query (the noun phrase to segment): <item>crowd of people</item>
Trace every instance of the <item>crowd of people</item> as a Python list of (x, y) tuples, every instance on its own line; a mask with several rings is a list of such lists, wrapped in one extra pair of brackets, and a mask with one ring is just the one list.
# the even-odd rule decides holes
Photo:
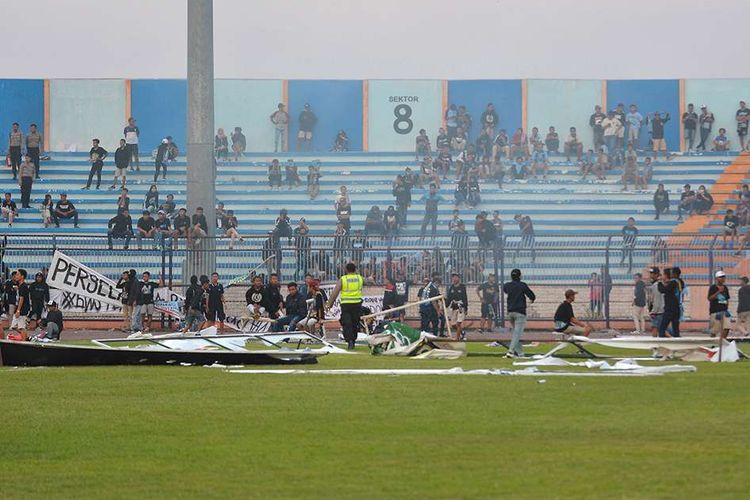
[[(26, 341), (32, 339), (39, 341), (59, 340), (64, 327), (63, 316), (55, 300), (51, 300), (50, 293), (50, 288), (46, 283), (46, 268), (36, 274), (33, 281), (28, 281), (29, 276), (25, 269), (17, 269), (11, 273), (8, 279), (3, 281), (0, 293), (0, 339), (5, 338), (12, 340)], [(9, 330), (6, 338), (4, 325), (6, 321)]]

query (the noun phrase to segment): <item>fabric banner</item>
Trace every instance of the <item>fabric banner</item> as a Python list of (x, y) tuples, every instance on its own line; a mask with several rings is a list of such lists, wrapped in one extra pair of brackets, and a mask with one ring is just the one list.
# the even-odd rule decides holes
[(91, 313), (99, 315), (121, 315), (122, 311), (121, 307), (110, 304), (89, 296), (79, 294), (65, 290), (54, 289), (50, 289), (50, 299), (56, 302), (61, 310), (64, 314), (73, 313), (80, 314)]
[(184, 316), (184, 304), (185, 298), (166, 287), (160, 287), (155, 290), (154, 305), (155, 310), (163, 314), (182, 320)]
[(50, 287), (62, 290), (118, 308), (121, 306), (120, 291), (115, 287), (116, 283), (105, 276), (93, 270), (59, 251), (55, 251), (50, 266), (46, 282)]

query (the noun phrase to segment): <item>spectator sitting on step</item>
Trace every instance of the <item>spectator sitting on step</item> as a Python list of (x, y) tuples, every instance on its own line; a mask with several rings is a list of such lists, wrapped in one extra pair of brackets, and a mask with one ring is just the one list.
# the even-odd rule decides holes
[(474, 144), (469, 144), (465, 151), (459, 154), (456, 161), (456, 178), (457, 180), (468, 173), (476, 164), (476, 150)]
[(458, 127), (456, 131), (456, 135), (453, 136), (451, 140), (451, 150), (457, 154), (462, 152), (466, 149), (467, 145), (467, 141), (465, 133), (462, 127)]
[(142, 238), (151, 238), (154, 240), (153, 245), (153, 249), (156, 249), (157, 244), (155, 234), (155, 221), (148, 210), (144, 210), (141, 217), (138, 219), (136, 229), (136, 238), (138, 246), (138, 250), (142, 250)]
[(476, 141), (476, 145), (475, 149), (478, 157), (483, 169), (486, 167), (488, 171), (490, 159), (492, 155), (492, 138), (487, 130), (482, 130)]
[[(166, 136), (167, 141), (167, 155), (166, 159), (169, 164), (174, 163), (179, 155), (179, 150), (178, 146), (174, 141), (172, 136)], [(163, 173), (166, 174), (166, 169)]]
[(529, 155), (528, 144), (528, 138), (526, 134), (520, 126), (514, 133), (511, 139), (510, 156), (516, 158), (519, 156), (525, 158)]
[(224, 128), (218, 128), (217, 133), (215, 137), (214, 144), (214, 151), (215, 157), (218, 162), (222, 160), (227, 161), (228, 157), (229, 149), (229, 140), (225, 133)]
[(306, 297), (298, 292), (298, 287), (296, 282), (290, 282), (287, 286), (287, 295), (283, 302), (284, 304), (285, 315), (277, 319), (273, 326), (273, 331), (278, 332), (284, 331), (284, 327), (288, 327), (288, 331), (296, 331), (297, 323), (306, 317), (307, 311)]
[(653, 166), (651, 158), (647, 157), (644, 161), (643, 168), (638, 172), (637, 180), (636, 189), (646, 190), (653, 177)]
[(380, 208), (377, 206), (372, 206), (366, 216), (364, 228), (365, 235), (375, 234), (384, 235), (385, 231), (385, 227), (382, 214)]
[(149, 189), (145, 196), (144, 203), (144, 210), (156, 212), (158, 210), (159, 202), (159, 193), (156, 184), (152, 184)]
[(175, 244), (175, 248), (177, 248), (177, 242), (180, 237), (185, 238), (190, 245), (192, 237), (191, 224), (190, 218), (187, 215), (187, 210), (184, 208), (180, 208), (177, 213), (173, 221), (173, 240)]
[(233, 210), (228, 210), (225, 215), (222, 219), (222, 230), (224, 231), (224, 235), (230, 238), (230, 242), (229, 247), (230, 250), (234, 249), (235, 240), (236, 241), (244, 242), (243, 237), (239, 234), (238, 229), (238, 221), (235, 215)]
[(500, 129), (499, 133), (496, 136), (493, 141), (493, 157), (496, 161), (501, 158), (509, 158), (510, 156), (509, 140), (506, 129)]
[(548, 158), (547, 154), (544, 150), (544, 145), (540, 142), (536, 142), (534, 145), (534, 149), (532, 155), (532, 163), (531, 172), (535, 179), (537, 177), (539, 172), (541, 171), (543, 179), (546, 179), (549, 171)]
[(166, 215), (170, 220), (175, 217), (175, 213), (176, 205), (174, 201), (174, 194), (167, 194), (166, 201), (159, 206), (159, 210), (164, 211)]
[(281, 238), (284, 237), (288, 239), (292, 238), (293, 231), (290, 222), (290, 218), (288, 215), (287, 209), (283, 208), (280, 211), (278, 216), (275, 221), (274, 226), (274, 232), (277, 238)]
[(36, 337), (37, 339), (60, 340), (60, 338), (64, 325), (62, 312), (59, 310), (58, 305), (55, 301), (47, 301), (47, 316), (40, 321), (41, 325), (44, 330)]
[(592, 149), (589, 149), (586, 154), (582, 156), (578, 163), (581, 176), (584, 181), (589, 173), (593, 174), (594, 172), (597, 161), (597, 158)]
[(601, 147), (597, 156), (597, 160), (594, 167), (594, 172), (598, 180), (606, 180), (606, 173), (610, 168), (611, 166), (609, 154), (607, 153), (603, 147)]
[(232, 150), (234, 153), (234, 161), (239, 161), (240, 156), (243, 156), (247, 146), (246, 138), (242, 131), (241, 127), (235, 127), (234, 131), (231, 135), (232, 146)]
[(446, 180), (452, 166), (452, 156), (448, 146), (443, 146), (440, 150), (437, 157), (434, 162), (434, 167), (443, 180)]
[(165, 243), (170, 247), (172, 244), (171, 237), (173, 233), (170, 220), (167, 217), (165, 211), (159, 209), (155, 223), (154, 241), (159, 248), (165, 248)]
[(532, 150), (534, 149), (537, 144), (542, 144), (543, 146), (543, 141), (539, 132), (539, 131), (538, 127), (532, 127), (532, 131), (530, 136), (529, 137), (529, 145)]
[(436, 184), (439, 188), (441, 181), (440, 176), (438, 171), (434, 167), (432, 159), (430, 156), (426, 156), (421, 163), (420, 170), (420, 184)]
[(700, 185), (696, 195), (695, 203), (694, 208), (697, 213), (701, 215), (707, 214), (710, 210), (714, 203), (713, 197), (708, 191), (704, 185)]
[(205, 238), (208, 234), (208, 226), (206, 216), (205, 217), (203, 207), (196, 207), (196, 213), (192, 215), (191, 222), (191, 233), (192, 244), (196, 247), (200, 242), (200, 238)]
[(568, 136), (564, 145), (564, 152), (566, 156), (566, 160), (569, 162), (571, 161), (571, 157), (574, 153), (580, 162), (583, 152), (583, 145), (578, 136), (577, 133), (576, 127), (570, 127)]
[(69, 201), (66, 193), (61, 193), (60, 198), (55, 207), (53, 214), (53, 220), (56, 227), (60, 228), (60, 219), (68, 219), (72, 218), (74, 221), (74, 227), (78, 229), (78, 213), (73, 203)]
[(278, 159), (273, 159), (271, 163), (268, 167), (268, 172), (269, 186), (272, 190), (275, 188), (280, 189), (282, 182), (281, 166)]
[(512, 179), (519, 180), (526, 179), (529, 173), (528, 162), (525, 160), (523, 155), (518, 155), (515, 160), (512, 164), (509, 172)]
[(338, 223), (342, 224), (347, 233), (351, 231), (351, 206), (348, 202), (346, 198), (341, 196), (336, 204), (336, 215)]
[(113, 249), (112, 239), (125, 239), (124, 249), (127, 250), (129, 247), (129, 243), (133, 235), (132, 219), (129, 213), (128, 209), (124, 209), (108, 221), (108, 246), (109, 250)]
[(41, 213), (42, 217), (43, 225), (46, 229), (52, 222), (52, 213), (54, 209), (54, 205), (51, 194), (46, 194), (43, 202), (41, 205)]
[(344, 152), (349, 150), (349, 139), (345, 130), (339, 130), (335, 139), (334, 144), (333, 151), (338, 152)]
[(457, 208), (466, 202), (468, 195), (468, 178), (465, 174), (456, 184), (454, 192), (454, 206)]
[(129, 191), (127, 187), (123, 187), (117, 200), (117, 209), (118, 213), (124, 210), (129, 210), (130, 199), (128, 195)]
[(10, 192), (6, 192), (0, 208), (2, 218), (8, 220), (8, 226), (12, 227), (14, 220), (17, 216), (18, 212), (16, 203), (12, 199), (12, 195)]
[(450, 149), (450, 138), (447, 133), (445, 129), (441, 127), (438, 132), (436, 140), (436, 151), (440, 151), (444, 148)]
[(719, 134), (714, 138), (713, 143), (713, 151), (722, 152), (729, 151), (730, 147), (730, 142), (726, 135), (726, 128), (719, 128)]
[(653, 202), (656, 213), (654, 220), (659, 220), (660, 214), (669, 211), (670, 204), (669, 195), (668, 191), (665, 190), (664, 185), (660, 183), (657, 188), (654, 194), (653, 198)]
[(302, 184), (301, 180), (298, 173), (298, 168), (295, 164), (293, 159), (289, 159), (285, 167), (286, 180), (289, 190)]
[(727, 248), (726, 242), (728, 237), (730, 237), (730, 249), (733, 249), (738, 235), (737, 228), (739, 223), (739, 219), (734, 213), (732, 209), (727, 209), (723, 221), (723, 249)]
[(550, 126), (547, 134), (545, 140), (545, 145), (549, 153), (558, 153), (560, 144), (559, 136), (554, 126)]
[(680, 196), (680, 200), (678, 206), (678, 221), (681, 221), (683, 217), (682, 216), (683, 211), (688, 213), (688, 215), (692, 215), (694, 210), (694, 206), (696, 199), (696, 193), (691, 188), (690, 184), (685, 184), (682, 192)]
[(222, 220), (223, 218), (226, 214), (225, 210), (225, 206), (223, 202), (218, 202), (215, 211), (216, 222), (217, 228), (221, 229), (222, 227)]

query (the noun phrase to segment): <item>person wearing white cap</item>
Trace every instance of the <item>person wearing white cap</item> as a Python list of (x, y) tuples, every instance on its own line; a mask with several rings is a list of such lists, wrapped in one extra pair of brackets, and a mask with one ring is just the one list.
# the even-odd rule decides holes
[(713, 113), (709, 111), (706, 105), (702, 103), (701, 108), (701, 112), (698, 119), (700, 127), (700, 142), (696, 149), (706, 150), (706, 141), (710, 136), (713, 124), (715, 120)]
[(726, 276), (724, 271), (720, 270), (715, 273), (715, 283), (709, 287), (708, 293), (709, 309), (709, 321), (711, 336), (715, 336), (719, 335), (723, 338), (727, 337), (729, 331), (730, 325), (728, 306), (730, 295), (728, 288), (725, 284)]
[(565, 290), (565, 299), (558, 307), (554, 316), (554, 321), (555, 331), (559, 333), (563, 333), (567, 335), (578, 335), (589, 336), (592, 331), (592, 325), (581, 321), (576, 318), (573, 311), (572, 304), (575, 300), (576, 292), (571, 289)]
[(164, 138), (159, 146), (158, 146), (155, 159), (155, 164), (154, 183), (156, 183), (159, 175), (160, 169), (162, 169), (162, 179), (166, 179), (167, 167), (167, 155), (169, 148), (169, 139)]

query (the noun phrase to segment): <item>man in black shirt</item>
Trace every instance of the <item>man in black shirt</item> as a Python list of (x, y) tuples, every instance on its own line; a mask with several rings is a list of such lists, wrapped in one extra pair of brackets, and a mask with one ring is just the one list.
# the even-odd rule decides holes
[(208, 234), (208, 227), (207, 220), (204, 214), (204, 211), (202, 207), (197, 207), (196, 212), (192, 217), (192, 224), (191, 228), (192, 234), (192, 243), (197, 246), (200, 242), (200, 239), (206, 237)]
[(35, 320), (38, 325), (42, 318), (45, 304), (50, 301), (49, 287), (46, 283), (44, 274), (40, 272), (35, 275), (35, 281), (29, 285), (29, 292), (31, 304), (31, 310), (29, 316), (29, 320)]
[(191, 277), (191, 286), (186, 295), (186, 305), (187, 311), (183, 333), (190, 331), (200, 331), (206, 323), (205, 314), (207, 310), (208, 298), (209, 278), (204, 275), (200, 275), (200, 285), (197, 285), (197, 280), (193, 283), (194, 276)]
[(129, 247), (129, 242), (133, 235), (132, 220), (127, 209), (126, 209), (108, 221), (108, 246), (109, 250), (113, 250), (113, 239), (125, 239), (124, 249), (127, 250)]
[(265, 314), (266, 310), (264, 306), (264, 293), (265, 289), (263, 283), (263, 278), (257, 274), (253, 278), (251, 287), (246, 292), (245, 297), (248, 311), (252, 317), (257, 318)]
[(0, 210), (2, 217), (7, 219), (9, 227), (11, 227), (18, 212), (16, 203), (12, 199), (12, 194), (9, 192), (5, 192), (4, 197)]
[(655, 112), (651, 118), (652, 140), (652, 147), (654, 155), (654, 161), (658, 160), (658, 155), (659, 151), (663, 151), (665, 160), (669, 160), (667, 145), (665, 141), (664, 128), (665, 123), (670, 120), (670, 115), (667, 111), (662, 118), (660, 112)]
[[(439, 327), (439, 320), (441, 312), (439, 301), (426, 302), (419, 305), (420, 317), (420, 326), (421, 330), (437, 336)], [(425, 278), (425, 285), (417, 291), (417, 296), (420, 301), (431, 299), (440, 295), (439, 287), (440, 279), (438, 273), (433, 273), (432, 279)]]
[(156, 246), (163, 249), (165, 245), (171, 246), (172, 243), (170, 239), (172, 232), (170, 220), (168, 219), (164, 210), (159, 210), (157, 214), (157, 218), (154, 223), (154, 238)]
[(269, 282), (264, 289), (263, 296), (263, 303), (265, 308), (268, 313), (270, 318), (274, 319), (278, 318), (280, 309), (283, 308), (284, 301), (280, 291), (280, 283), (278, 273), (272, 273), (269, 277)]
[(664, 311), (658, 333), (659, 337), (666, 337), (666, 331), (669, 325), (672, 324), (672, 337), (680, 337), (680, 332), (679, 328), (680, 324), (682, 291), (684, 290), (684, 282), (680, 279), (681, 271), (678, 267), (665, 269), (662, 278), (662, 282), (658, 284), (658, 291), (664, 294)]
[[(404, 305), (408, 302), (409, 294), (409, 282), (406, 278), (402, 270), (398, 270), (394, 281), (395, 293), (395, 297), (394, 306), (397, 307)], [(403, 322), (405, 318), (405, 310), (399, 310), (399, 321)]]
[(52, 214), (53, 221), (58, 229), (60, 226), (60, 219), (66, 219), (73, 218), (74, 222), (74, 227), (78, 229), (78, 213), (73, 203), (68, 200), (66, 193), (61, 193), (59, 201), (58, 201)]
[(683, 113), (682, 118), (684, 133), (685, 144), (688, 151), (692, 150), (694, 145), (697, 127), (699, 119), (697, 114), (694, 110), (694, 106), (691, 102), (687, 107), (687, 111)]
[(14, 314), (11, 319), (10, 329), (19, 332), (15, 335), (8, 335), (7, 339), (27, 341), (28, 337), (27, 330), (28, 316), (31, 308), (29, 288), (26, 282), (27, 273), (25, 269), (18, 269), (14, 276), (14, 285), (16, 289), (17, 301)]
[(103, 160), (107, 157), (108, 152), (103, 148), (99, 146), (99, 139), (93, 139), (92, 141), (93, 145), (90, 151), (90, 161), (92, 165), (89, 174), (87, 184), (82, 189), (86, 190), (90, 189), (93, 177), (96, 173), (97, 179), (96, 189), (98, 190), (100, 187), (103, 164)]
[(680, 196), (680, 201), (678, 205), (678, 221), (682, 221), (682, 212), (685, 211), (690, 215), (693, 212), (696, 199), (695, 191), (692, 190), (690, 184), (685, 184), (684, 189)]
[(157, 284), (150, 281), (150, 273), (147, 271), (142, 274), (142, 281), (139, 283), (137, 301), (137, 306), (138, 314), (141, 315), (143, 324), (145, 327), (143, 332), (147, 332), (151, 330), (154, 311), (154, 295)]
[(597, 150), (604, 145), (603, 130), (601, 123), (607, 117), (602, 111), (602, 107), (596, 104), (594, 112), (590, 117), (589, 124), (592, 128), (593, 132), (593, 137), (594, 149)]
[(488, 274), (488, 280), (476, 289), (476, 293), (481, 302), (481, 312), (480, 333), (486, 330), (489, 332), (493, 331), (495, 321), (498, 316), (497, 312), (499, 296), (499, 286), (496, 281), (495, 274)]
[(177, 213), (173, 221), (173, 233), (175, 248), (176, 249), (179, 238), (183, 237), (187, 239), (189, 246), (192, 238), (191, 223), (190, 219), (187, 215), (187, 212), (185, 208), (180, 208)]
[(425, 203), (425, 213), (420, 232), (420, 239), (424, 239), (427, 226), (431, 224), (432, 228), (431, 233), (433, 239), (435, 239), (438, 214), (439, 203), (444, 201), (442, 196), (438, 193), (438, 189), (435, 184), (431, 184), (429, 188), (429, 193), (423, 195), (422, 199)]
[(446, 304), (448, 321), (453, 325), (456, 330), (456, 339), (461, 341), (464, 337), (462, 326), (468, 306), (468, 299), (465, 285), (461, 281), (461, 275), (457, 272), (453, 272), (451, 276), (451, 284), (448, 288), (446, 294)]
[(122, 330), (126, 331), (130, 330), (133, 311), (133, 306), (130, 299), (130, 293), (132, 288), (132, 284), (130, 274), (128, 271), (124, 271), (121, 276), (115, 287), (121, 290), (120, 298), (122, 305), (123, 323)]
[(158, 146), (156, 155), (155, 160), (155, 164), (154, 183), (158, 182), (157, 181), (160, 169), (162, 169), (162, 179), (166, 180), (167, 166), (167, 154), (169, 147), (169, 140), (165, 138)]
[(54, 301), (48, 301), (47, 304), (48, 309), (46, 318), (41, 321), (41, 326), (45, 328), (45, 333), (39, 337), (51, 340), (59, 340), (64, 326), (62, 313), (58, 308), (58, 304)]
[(646, 329), (645, 314), (647, 313), (646, 308), (646, 283), (643, 281), (641, 272), (634, 274), (633, 307), (633, 319), (635, 328), (632, 334), (646, 334)]
[(744, 276), (740, 279), (741, 285), (738, 292), (737, 321), (736, 330), (739, 333), (747, 337), (750, 332), (750, 280)]
[(728, 288), (725, 283), (726, 279), (726, 274), (721, 269), (715, 273), (715, 283), (709, 287), (707, 298), (709, 302), (710, 326), (711, 337), (719, 336), (724, 339), (728, 336), (730, 325), (728, 306), (730, 295)]
[(741, 150), (742, 151), (746, 150), (747, 145), (745, 140), (748, 134), (748, 129), (750, 125), (750, 108), (747, 108), (745, 101), (739, 101), (739, 108), (736, 113), (737, 129)]
[(131, 157), (131, 153), (128, 149), (125, 139), (120, 139), (120, 144), (115, 153), (115, 172), (113, 182), (109, 189), (112, 190), (116, 187), (118, 178), (122, 177), (122, 187), (125, 188), (127, 171)]
[(465, 272), (469, 267), (470, 260), (469, 239), (469, 235), (465, 229), (464, 221), (459, 219), (451, 235), (451, 245), (452, 261), (455, 269), (461, 272)]
[(506, 357), (524, 357), (521, 339), (525, 329), (527, 318), (527, 306), (526, 301), (527, 297), (533, 304), (536, 298), (535, 294), (531, 290), (525, 282), (521, 281), (521, 272), (518, 268), (511, 271), (511, 281), (503, 284), (503, 290), (507, 298), (507, 309), (512, 328), (512, 339)]
[(555, 331), (561, 333), (568, 335), (578, 335), (589, 336), (592, 330), (592, 326), (579, 320), (575, 316), (573, 311), (572, 304), (575, 300), (576, 292), (570, 289), (565, 291), (565, 299), (558, 307), (554, 316), (554, 321)]
[(219, 334), (224, 332), (224, 321), (226, 317), (224, 310), (225, 299), (224, 294), (224, 287), (219, 281), (219, 274), (215, 272), (211, 276), (211, 281), (208, 287), (207, 319), (214, 327), (218, 321)]
[(622, 254), (620, 262), (621, 266), (628, 258), (628, 273), (632, 272), (633, 258), (633, 253), (636, 243), (639, 231), (635, 225), (635, 219), (632, 217), (628, 217), (626, 225), (621, 229), (622, 239)]
[(407, 210), (411, 204), (411, 185), (405, 182), (402, 175), (398, 175), (394, 183), (392, 194), (395, 198), (396, 204), (396, 209), (398, 216), (399, 226), (403, 227), (406, 223), (407, 219)]
[(284, 302), (285, 310), (285, 315), (279, 318), (273, 325), (273, 331), (279, 332), (284, 331), (284, 327), (287, 326), (289, 331), (296, 331), (297, 323), (306, 317), (307, 311), (306, 297), (302, 296), (298, 291), (297, 282), (290, 282), (287, 286), (288, 293)]
[(513, 256), (514, 262), (522, 249), (530, 249), (531, 253), (531, 262), (535, 263), (535, 234), (532, 220), (530, 216), (521, 214), (515, 214), (514, 219), (518, 224), (521, 235), (521, 241)]
[(138, 250), (142, 250), (142, 238), (154, 238), (153, 249), (156, 249), (155, 226), (155, 222), (148, 210), (144, 210), (142, 217), (137, 220), (136, 235)]

